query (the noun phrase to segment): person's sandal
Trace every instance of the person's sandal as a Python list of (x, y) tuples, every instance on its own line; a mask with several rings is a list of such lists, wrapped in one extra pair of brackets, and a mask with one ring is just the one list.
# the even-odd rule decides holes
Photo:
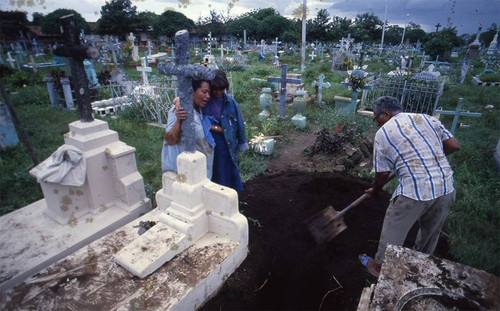
[[(368, 266), (368, 264), (372, 259), (374, 262), (374, 259), (364, 254), (358, 256), (360, 262), (368, 273), (373, 276), (378, 278), (379, 274), (380, 273), (372, 269), (374, 268)], [(375, 264), (377, 264), (376, 261)]]

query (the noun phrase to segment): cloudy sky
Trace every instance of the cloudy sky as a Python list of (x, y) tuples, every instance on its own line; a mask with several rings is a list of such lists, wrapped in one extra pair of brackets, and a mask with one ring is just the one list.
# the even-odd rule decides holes
[[(444, 26), (451, 25), (456, 26), (459, 34), (465, 33), (476, 34), (479, 23), (483, 22), (483, 30), (487, 30), (493, 23), (500, 24), (500, 0), (321, 0), (307, 0), (309, 11), (308, 18), (313, 18), (319, 9), (327, 9), (331, 16), (354, 18), (359, 13), (372, 12), (383, 20), (386, 4), (387, 4), (387, 18), (389, 25), (396, 24), (403, 26), (408, 20), (421, 25), (426, 32), (435, 30), (435, 25), (439, 23)], [(202, 16), (206, 16), (211, 8), (226, 15), (229, 3), (233, 3), (234, 7), (230, 11), (231, 15), (237, 16), (255, 9), (273, 7), (282, 15), (288, 17), (301, 4), (302, 0), (271, 1), (267, 0), (155, 0), (132, 0), (138, 11), (150, 11), (160, 14), (167, 8), (173, 8), (195, 21)], [(25, 5), (18, 9), (28, 11), (28, 18), (31, 19), (31, 13), (36, 12), (47, 14), (59, 8), (73, 9), (80, 13), (87, 21), (96, 21), (99, 17), (100, 8), (105, 4), (105, 0), (32, 0), (35, 4), (32, 8)], [(0, 0), (0, 10), (14, 10), (19, 8), (13, 3), (25, 3), (30, 1), (22, 0)], [(186, 8), (178, 6), (187, 2), (191, 2)]]

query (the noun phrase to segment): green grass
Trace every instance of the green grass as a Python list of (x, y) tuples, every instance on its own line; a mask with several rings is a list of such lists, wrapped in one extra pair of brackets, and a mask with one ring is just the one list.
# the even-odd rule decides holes
[[(470, 124), (471, 128), (457, 128), (456, 137), (461, 145), (461, 150), (448, 157), (455, 172), (455, 186), (457, 190), (457, 199), (445, 224), (445, 230), (450, 238), (451, 252), (458, 262), (485, 270), (500, 276), (499, 246), (500, 242), (500, 175), (496, 170), (492, 156), (500, 135), (500, 88), (476, 87), (471, 84), (470, 77), (483, 71), (480, 63), (474, 63), (475, 67), (468, 75), (466, 84), (461, 86), (446, 85), (439, 105), (446, 110), (454, 110), (460, 97), (464, 98), (462, 110), (483, 113), (482, 118), (460, 117), (459, 122)], [(330, 72), (331, 61), (310, 63), (302, 78), (308, 93), (315, 94), (311, 84), (320, 73), (325, 74), (325, 81), (331, 82), (331, 87), (323, 90), (324, 107), (318, 107), (310, 101), (304, 113), (309, 125), (304, 129), (298, 130), (287, 120), (278, 119), (279, 103), (275, 100), (270, 108), (271, 117), (263, 123), (257, 118), (262, 109), (259, 100), (262, 88), (270, 85), (266, 82), (252, 82), (251, 78), (266, 79), (270, 76), (280, 76), (280, 70), (270, 66), (270, 60), (265, 64), (258, 63), (255, 57), (250, 57), (250, 64), (245, 71), (233, 72), (234, 96), (238, 102), (245, 120), (248, 140), (263, 131), (268, 135), (282, 135), (277, 141), (275, 155), (265, 156), (249, 151), (239, 154), (239, 168), (243, 183), (260, 174), (265, 174), (268, 161), (279, 153), (280, 146), (288, 141), (289, 133), (299, 131), (310, 132), (314, 129), (326, 127), (331, 130), (338, 124), (353, 128), (359, 139), (371, 138), (377, 129), (371, 119), (358, 116), (346, 117), (337, 116), (332, 109), (334, 96), (349, 96), (350, 92), (339, 86), (346, 74)], [(29, 73), (7, 77), (7, 90), (17, 92), (10, 97), (39, 159), (44, 160), (64, 143), (63, 136), (68, 130), (68, 123), (79, 119), (76, 112), (51, 108), (49, 102), (42, 72), (36, 75)], [(122, 113), (119, 119), (105, 118), (111, 129), (118, 132), (120, 140), (137, 149), (135, 155), (138, 169), (144, 179), (147, 196), (154, 202), (155, 193), (161, 188), (161, 150), (164, 129), (148, 126), (144, 121), (130, 113)], [(0, 213), (4, 214), (43, 198), (39, 185), (28, 173), (33, 164), (22, 143), (17, 146), (0, 151)], [(300, 58), (284, 55), (282, 62), (288, 64), (289, 72), (300, 68)], [(369, 72), (381, 70), (385, 73), (391, 69), (383, 62), (368, 63)], [(373, 178), (372, 174), (360, 169), (352, 169), (349, 173), (366, 178)], [(126, 67), (126, 72), (133, 79), (139, 79), (141, 74), (134, 69)], [(440, 118), (446, 127), (450, 129), (453, 117), (444, 115)], [(293, 107), (286, 107), (286, 114), (290, 117), (295, 114)], [(392, 191), (397, 184), (389, 184), (387, 190)], [(494, 105), (493, 111), (485, 109), (486, 105)], [(104, 92), (97, 98), (106, 98)], [(152, 74), (158, 74), (155, 67)]]

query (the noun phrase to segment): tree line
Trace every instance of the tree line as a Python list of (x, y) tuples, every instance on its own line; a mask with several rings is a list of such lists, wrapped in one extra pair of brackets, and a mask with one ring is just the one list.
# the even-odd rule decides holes
[[(16, 28), (21, 28), (26, 25), (32, 25), (41, 26), (41, 31), (46, 34), (59, 34), (59, 18), (68, 14), (74, 14), (77, 27), (84, 30), (86, 34), (92, 33), (113, 35), (124, 39), (129, 32), (145, 32), (155, 39), (164, 36), (172, 39), (178, 29), (186, 29), (201, 39), (211, 33), (213, 37), (232, 37), (238, 40), (242, 40), (244, 30), (246, 30), (248, 43), (254, 40), (274, 40), (277, 36), (281, 42), (300, 44), (302, 23), (300, 18), (287, 18), (280, 15), (274, 8), (257, 9), (236, 17), (226, 14), (211, 10), (208, 17), (201, 17), (195, 22), (181, 13), (169, 10), (159, 14), (147, 11), (143, 12), (137, 12), (137, 7), (133, 6), (131, 0), (109, 0), (101, 7), (100, 16), (92, 30), (84, 18), (76, 11), (69, 9), (58, 9), (46, 15), (39, 13), (33, 13), (33, 22), (28, 21), (26, 12), (14, 12), (0, 11), (0, 38), (16, 37), (19, 32)], [(379, 43), (381, 39), (383, 22), (380, 18), (372, 13), (365, 13), (359, 14), (353, 19), (330, 15), (327, 10), (321, 9), (314, 18), (307, 20), (307, 41), (312, 42), (337, 42), (348, 34), (357, 42), (362, 42), (366, 44)], [(429, 51), (430, 56), (445, 54), (454, 48), (463, 46), (475, 39), (475, 35), (466, 35), (458, 36), (456, 27), (446, 27), (439, 31), (427, 33), (417, 24), (409, 22), (405, 30), (397, 25), (387, 25), (384, 37), (384, 43), (395, 45), (400, 43), (404, 30), (405, 34), (405, 40), (413, 44), (420, 41), (424, 50)], [(495, 34), (496, 24), (492, 24), (489, 29), (481, 34), (480, 39), (483, 44), (489, 44)]]

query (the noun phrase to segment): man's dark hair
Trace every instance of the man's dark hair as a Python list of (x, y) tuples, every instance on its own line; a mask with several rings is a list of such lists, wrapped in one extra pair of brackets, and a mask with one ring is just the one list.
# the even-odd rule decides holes
[(393, 97), (387, 96), (380, 96), (373, 104), (373, 109), (377, 111), (379, 113), (386, 110), (390, 112), (402, 111), (402, 106), (399, 100)]
[(211, 81), (207, 80), (202, 80), (204, 79), (197, 80), (193, 79), (192, 81), (192, 85), (193, 91), (195, 91), (199, 88), (200, 88), (202, 83), (205, 82), (209, 83), (210, 85)]
[(225, 72), (217, 68), (215, 77), (211, 82), (211, 88), (212, 90), (216, 89), (225, 90), (229, 88), (229, 83), (226, 76)]

